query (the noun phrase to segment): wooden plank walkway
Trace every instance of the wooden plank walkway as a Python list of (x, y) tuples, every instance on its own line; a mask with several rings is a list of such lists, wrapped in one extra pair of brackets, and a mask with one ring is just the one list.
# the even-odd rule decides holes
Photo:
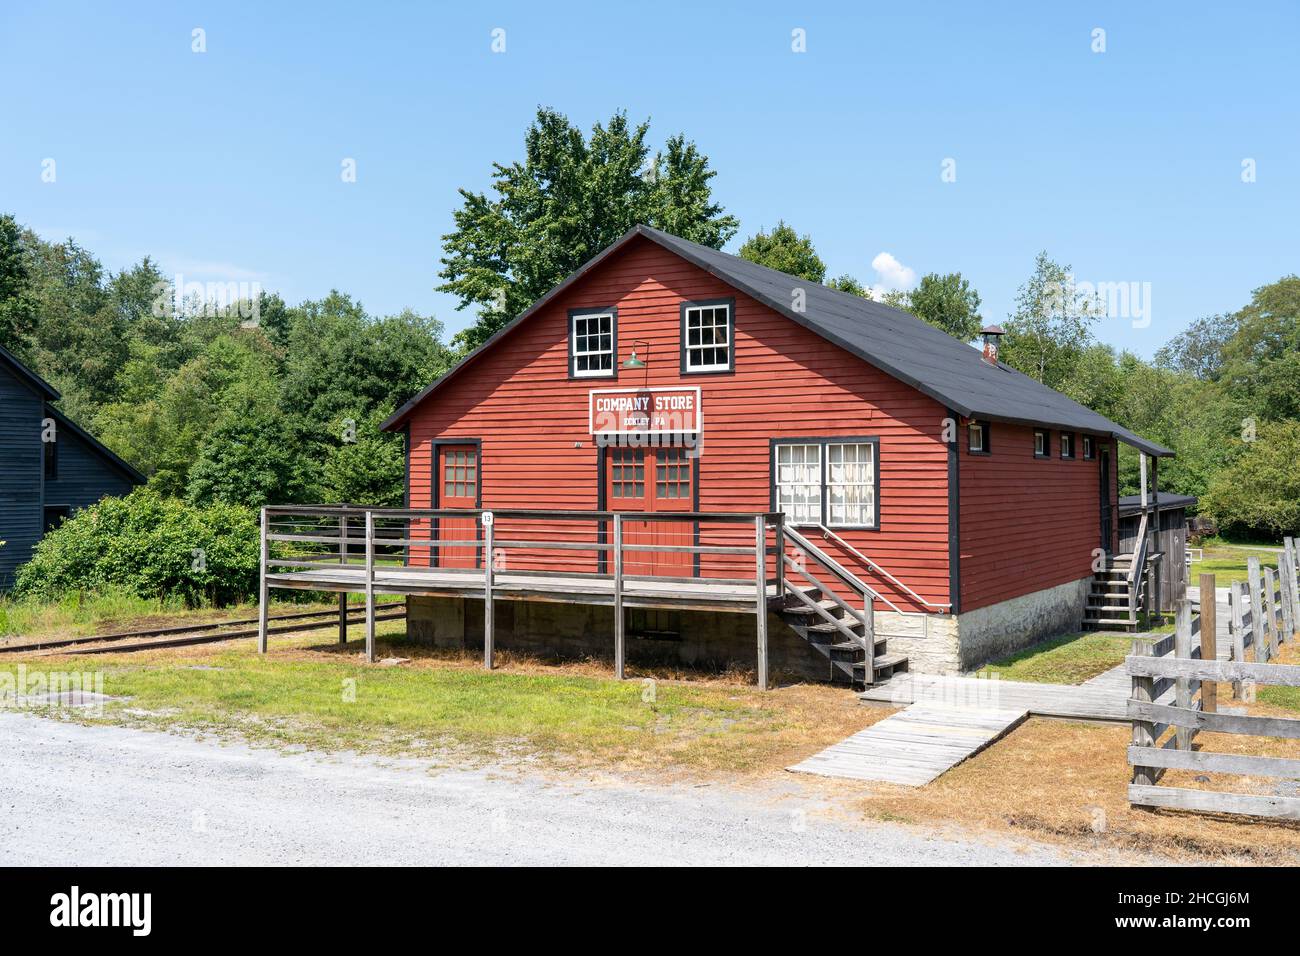
[(1027, 711), (953, 707), (928, 704), (914, 704), (789, 768), (793, 772), (868, 781), (885, 782), (916, 786), (924, 785), (991, 744), (1027, 718)]
[(1122, 722), (1128, 723), (1127, 702), (1131, 687), (1112, 680), (1100, 685), (1067, 685), (1021, 682), (982, 678), (905, 673), (869, 688), (858, 695), (862, 701), (890, 703), (901, 706), (917, 703), (956, 706), (969, 706), (998, 710), (1024, 710), (1032, 715)]

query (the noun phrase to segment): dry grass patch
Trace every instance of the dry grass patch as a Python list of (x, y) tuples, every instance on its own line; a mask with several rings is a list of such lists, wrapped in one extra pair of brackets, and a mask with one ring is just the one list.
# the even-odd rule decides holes
[[(1127, 803), (1127, 785), (1132, 774), (1125, 755), (1132, 733), (1127, 725), (1090, 724), (1033, 718), (987, 750), (922, 788), (884, 788), (860, 801), (869, 818), (927, 824), (950, 823), (1066, 843), (1076, 848), (1116, 848), (1221, 862), (1300, 863), (1300, 825), (1230, 817), (1136, 809)], [(1202, 733), (1196, 744), (1206, 750), (1296, 757), (1298, 742)], [(1217, 775), (1202, 783), (1192, 774), (1172, 771), (1161, 781), (1167, 785), (1266, 793), (1275, 781)]]

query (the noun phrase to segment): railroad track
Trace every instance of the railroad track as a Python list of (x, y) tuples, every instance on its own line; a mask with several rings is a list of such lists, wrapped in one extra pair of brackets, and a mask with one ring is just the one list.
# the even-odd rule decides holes
[[(182, 625), (15, 645), (0, 646), (0, 654), (55, 652), (76, 655), (119, 653), (212, 643), (257, 635), (258, 618), (190, 625)], [(338, 610), (332, 609), (318, 612), (299, 612), (269, 617), (271, 623), (289, 621), (295, 622), (268, 627), (268, 634), (280, 634), (320, 629), (337, 621)], [(349, 608), (347, 620), (349, 625), (364, 623), (364, 610)], [(405, 609), (392, 613), (376, 613), (376, 622), (405, 618)], [(376, 612), (403, 607), (402, 602), (376, 604)], [(161, 636), (161, 640), (140, 641), (136, 639)]]

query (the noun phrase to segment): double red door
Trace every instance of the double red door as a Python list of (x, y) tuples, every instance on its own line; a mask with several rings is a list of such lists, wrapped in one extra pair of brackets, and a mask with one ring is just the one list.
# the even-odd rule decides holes
[[(609, 510), (621, 512), (643, 512), (654, 513), (691, 512), (693, 508), (693, 476), (694, 460), (681, 448), (631, 448), (618, 447), (609, 449), (606, 495)], [(693, 575), (694, 555), (688, 552), (639, 551), (636, 546), (691, 546), (694, 542), (693, 524), (689, 521), (623, 519), (622, 523), (624, 549), (623, 568), (625, 575), (688, 577)]]

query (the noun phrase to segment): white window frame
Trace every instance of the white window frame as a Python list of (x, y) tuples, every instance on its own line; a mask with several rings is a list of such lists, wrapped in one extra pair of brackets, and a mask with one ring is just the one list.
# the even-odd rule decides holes
[[(682, 373), (730, 372), (734, 367), (734, 309), (731, 301), (683, 304), (682, 319)], [(691, 345), (689, 339), (690, 325), (692, 314), (699, 315), (706, 310), (723, 310), (725, 314), (725, 340), (721, 343), (715, 341), (709, 345), (701, 344)], [(721, 363), (701, 364), (692, 364), (692, 353), (710, 349), (716, 350), (724, 347), (727, 354), (727, 360)], [(714, 324), (715, 336), (718, 326)]]
[[(784, 513), (791, 526), (824, 525), (828, 527), (876, 531), (880, 525), (880, 463), (879, 438), (875, 436), (833, 436), (829, 437), (777, 439), (772, 441), (772, 510)], [(832, 480), (832, 449), (867, 446), (870, 450), (870, 477), (849, 482)], [(797, 481), (786, 480), (788, 474), (782, 469), (804, 467), (808, 462), (783, 461), (783, 454), (794, 448), (813, 450), (816, 455), (816, 471)], [(844, 508), (856, 508), (865, 503), (869, 514), (868, 520), (831, 520), (835, 489), (856, 489), (854, 493), (840, 492)], [(795, 508), (804, 506), (805, 513), (796, 516)], [(793, 490), (800, 489), (804, 502)], [(808, 515), (809, 506), (815, 511)]]
[[(825, 481), (822, 442), (793, 440), (775, 443), (773, 452), (774, 458), (774, 492), (776, 511), (786, 513), (791, 524), (798, 526), (821, 524), (824, 514), (824, 489)], [(811, 463), (815, 469), (815, 474), (796, 481), (783, 481), (782, 468), (807, 468)], [(805, 462), (781, 462), (782, 451), (789, 451), (797, 448), (804, 449)], [(814, 511), (811, 516), (796, 516), (793, 510), (795, 506), (813, 507)], [(802, 489), (807, 501), (795, 501), (795, 496), (783, 493), (787, 489)], [(806, 460), (806, 454), (809, 449), (815, 454), (816, 459), (813, 464)]]
[[(617, 318), (615, 310), (574, 311), (570, 314), (569, 359), (571, 376), (575, 378), (615, 378), (617, 362)], [(579, 321), (609, 319), (610, 348), (606, 349), (598, 348), (578, 351), (579, 332), (578, 327)], [(610, 368), (604, 368), (580, 370), (578, 366), (578, 357), (589, 358), (610, 355)], [(596, 333), (586, 332), (582, 334), (589, 339), (603, 335), (598, 326)]]
[[(1045, 429), (1034, 429), (1034, 457), (1039, 458), (1050, 458), (1050, 433)], [(1042, 451), (1038, 448), (1038, 441), (1041, 435), (1043, 442)]]
[[(858, 441), (827, 441), (826, 452), (824, 506), (827, 527), (874, 529), (878, 523), (876, 493), (878, 464), (876, 460), (878, 443)], [(870, 476), (868, 480), (832, 482), (832, 449), (858, 448), (869, 448)], [(846, 494), (841, 506), (858, 508), (862, 506), (863, 490), (865, 490), (869, 512), (869, 520), (832, 520), (832, 509), (834, 505), (833, 488), (857, 489), (857, 501), (850, 503)], [(841, 467), (852, 464), (861, 466), (861, 459), (852, 463), (840, 462)]]
[[(1075, 434), (1071, 432), (1066, 432), (1062, 431), (1059, 438), (1060, 450), (1060, 458), (1064, 460), (1072, 460), (1076, 458), (1075, 439)], [(1069, 453), (1066, 453), (1067, 449), (1067, 444)]]
[(1082, 449), (1082, 458), (1085, 460), (1092, 460), (1095, 456), (1095, 445), (1092, 435), (1081, 435)]

